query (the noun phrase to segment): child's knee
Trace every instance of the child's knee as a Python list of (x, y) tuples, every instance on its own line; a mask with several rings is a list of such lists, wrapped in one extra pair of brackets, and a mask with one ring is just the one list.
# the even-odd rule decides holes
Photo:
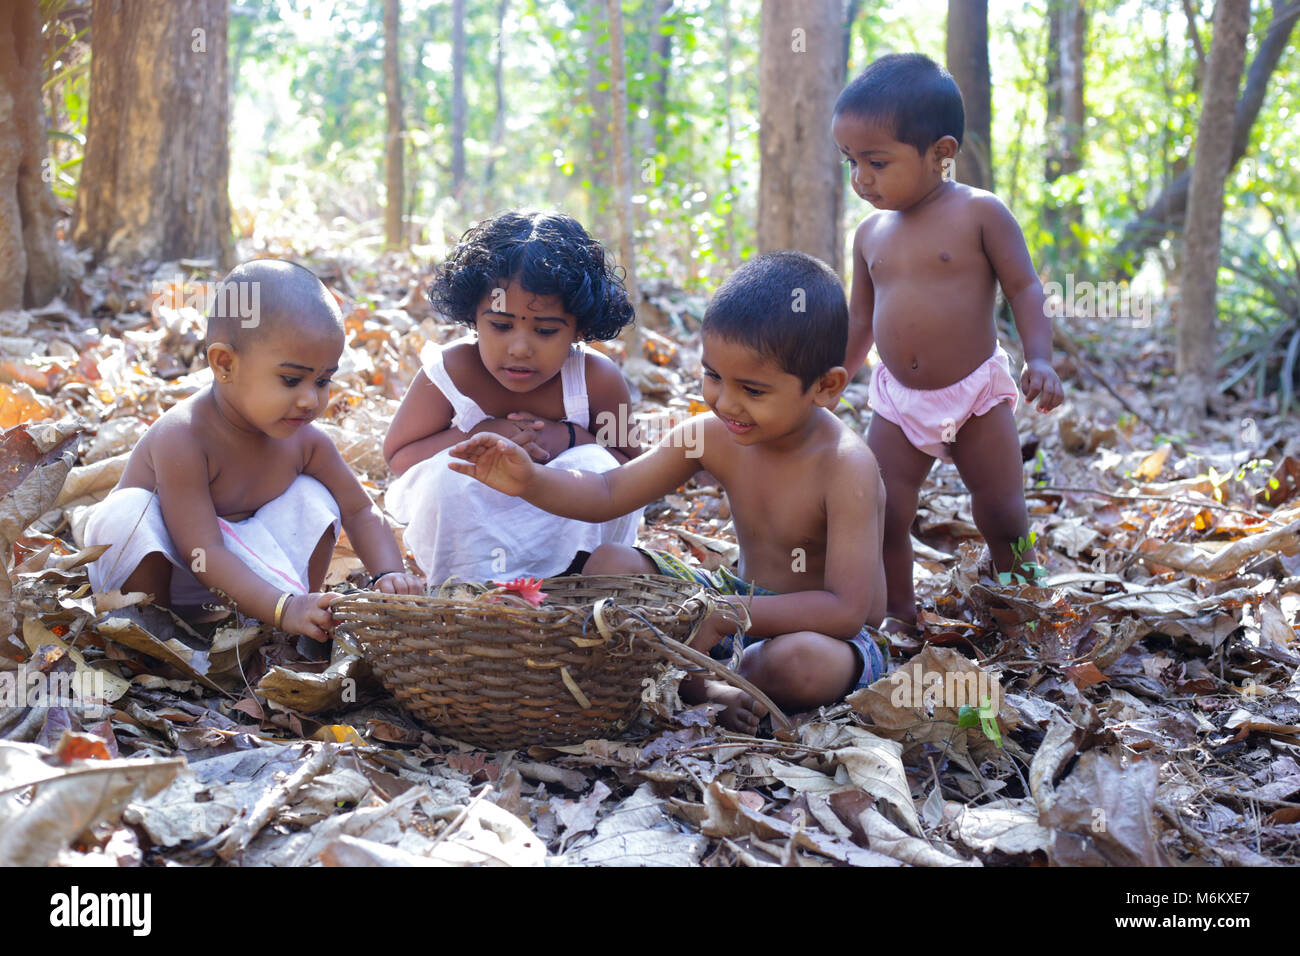
[(842, 694), (857, 666), (857, 657), (850, 644), (813, 632), (796, 632), (761, 642), (745, 655), (740, 672), (781, 704), (799, 707), (816, 706), (838, 698)]

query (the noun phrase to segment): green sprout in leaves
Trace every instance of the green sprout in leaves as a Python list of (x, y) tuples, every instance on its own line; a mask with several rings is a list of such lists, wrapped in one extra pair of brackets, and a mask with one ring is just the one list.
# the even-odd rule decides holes
[(1024, 560), (1024, 555), (1035, 546), (1037, 538), (1036, 532), (1031, 531), (1026, 537), (1019, 538), (1012, 546), (1013, 556), (1012, 571), (1000, 572), (997, 576), (1000, 583), (1009, 586), (1014, 584), (1025, 585), (1034, 584), (1046, 575), (1046, 569), (1038, 563)]
[(978, 725), (986, 737), (1000, 748), (1003, 746), (995, 710), (989, 697), (986, 695), (981, 698), (981, 706), (977, 709), (968, 705), (963, 706), (958, 709), (957, 728), (972, 728)]

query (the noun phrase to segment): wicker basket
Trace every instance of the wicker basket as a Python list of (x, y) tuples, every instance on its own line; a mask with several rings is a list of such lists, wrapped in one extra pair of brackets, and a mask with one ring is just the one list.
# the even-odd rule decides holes
[(619, 734), (637, 713), (645, 679), (656, 676), (666, 659), (682, 660), (681, 645), (714, 605), (699, 584), (656, 575), (551, 577), (541, 584), (548, 597), (540, 608), (459, 597), (392, 595), (370, 592), (337, 601), (332, 607), (339, 633), (355, 642), (390, 692), (420, 721), (449, 736), (491, 749), (577, 742)]

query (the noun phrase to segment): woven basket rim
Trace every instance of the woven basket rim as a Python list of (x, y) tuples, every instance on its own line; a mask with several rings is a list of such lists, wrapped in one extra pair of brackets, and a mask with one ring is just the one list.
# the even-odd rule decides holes
[[(536, 608), (513, 603), (496, 603), (451, 596), (394, 594), (370, 590), (346, 595), (332, 605), (331, 610), (336, 613), (383, 605), (391, 611), (398, 608), (439, 613), (461, 611), (512, 618), (528, 618), (541, 621), (558, 619), (579, 610), (588, 611), (595, 602), (588, 599), (576, 602), (550, 599)], [(620, 575), (567, 575), (542, 579), (543, 590), (557, 582), (589, 582), (610, 588), (606, 598), (620, 600), (621, 596), (614, 582), (628, 582), (627, 586), (653, 584), (656, 590), (677, 591), (682, 595), (677, 601), (663, 600), (647, 602), (641, 594), (631, 605), (621, 602), (624, 607), (682, 607), (688, 601), (712, 590), (699, 582), (653, 574), (624, 574)]]

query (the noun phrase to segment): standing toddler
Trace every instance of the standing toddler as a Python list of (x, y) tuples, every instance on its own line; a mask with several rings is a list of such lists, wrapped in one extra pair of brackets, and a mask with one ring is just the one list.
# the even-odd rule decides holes
[(862, 365), (873, 343), (881, 356), (870, 381), (871, 422), (867, 440), (879, 463), (887, 494), (883, 554), (892, 629), (910, 626), (916, 621), (910, 529), (916, 514), (919, 490), (936, 457), (954, 463), (971, 493), (973, 516), (999, 571), (1012, 571), (1015, 543), (1028, 534), (1019, 439), (1013, 415), (1018, 395), (1008, 355), (997, 343), (994, 316), (995, 293), (999, 284), (1012, 310), (1026, 358), (1019, 389), (1045, 413), (1063, 401), (1063, 387), (1051, 363), (1051, 329), (1042, 288), (1017, 222), (996, 195), (955, 182), (950, 175), (965, 130), (962, 97), (952, 77), (923, 54), (897, 54), (878, 59), (848, 85), (837, 100), (831, 131), (850, 168), (853, 190), (877, 209), (855, 231), (847, 367), (851, 374)]

